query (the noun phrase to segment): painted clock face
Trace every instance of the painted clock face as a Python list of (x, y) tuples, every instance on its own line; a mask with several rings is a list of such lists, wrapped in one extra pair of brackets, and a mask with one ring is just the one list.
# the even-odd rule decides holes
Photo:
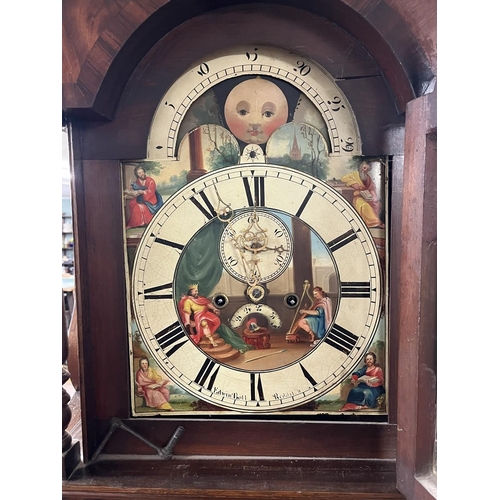
[(149, 224), (137, 248), (132, 275), (132, 301), (138, 329), (144, 343), (157, 363), (174, 382), (195, 396), (220, 408), (244, 412), (266, 413), (282, 411), (300, 406), (328, 392), (349, 376), (362, 359), (373, 338), (380, 317), (382, 294), (381, 271), (376, 247), (368, 230), (354, 209), (337, 192), (322, 181), (296, 170), (270, 164), (243, 164), (214, 171), (190, 183), (168, 199)]

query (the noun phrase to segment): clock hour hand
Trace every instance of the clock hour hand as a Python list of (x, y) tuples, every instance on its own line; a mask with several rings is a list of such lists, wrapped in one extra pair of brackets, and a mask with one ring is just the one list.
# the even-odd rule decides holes
[(287, 250), (282, 246), (284, 245), (278, 245), (280, 246), (271, 247), (267, 247), (264, 249), (268, 250), (272, 250), (280, 255)]

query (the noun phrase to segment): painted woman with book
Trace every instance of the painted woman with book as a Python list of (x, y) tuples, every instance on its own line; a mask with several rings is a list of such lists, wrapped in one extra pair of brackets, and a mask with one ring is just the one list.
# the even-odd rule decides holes
[(169, 380), (164, 379), (158, 372), (149, 366), (149, 360), (146, 356), (139, 359), (139, 368), (136, 373), (137, 395), (144, 397), (146, 406), (163, 410), (174, 411), (173, 407), (169, 404), (170, 392), (167, 386)]

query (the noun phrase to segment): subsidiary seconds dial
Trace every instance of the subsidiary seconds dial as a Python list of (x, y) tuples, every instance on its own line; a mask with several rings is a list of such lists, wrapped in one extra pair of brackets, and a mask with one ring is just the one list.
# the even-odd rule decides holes
[(225, 229), (222, 235), (219, 250), (221, 262), (228, 273), (240, 281), (250, 284), (264, 283), (274, 280), (286, 270), (290, 263), (293, 255), (292, 240), (289, 229), (277, 216), (264, 209), (243, 211), (235, 216)]

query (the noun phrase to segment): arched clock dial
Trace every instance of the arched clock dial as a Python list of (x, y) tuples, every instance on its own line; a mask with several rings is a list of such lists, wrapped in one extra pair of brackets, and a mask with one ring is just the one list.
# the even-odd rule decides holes
[[(276, 47), (252, 45), (234, 48), (218, 52), (192, 64), (189, 70), (179, 77), (163, 96), (156, 110), (150, 129), (147, 152), (148, 159), (175, 159), (177, 154), (176, 148), (180, 126), (192, 103), (207, 91), (219, 83), (229, 79), (246, 75), (266, 76), (285, 81), (300, 91), (320, 113), (326, 125), (329, 139), (331, 156), (351, 156), (361, 154), (361, 139), (356, 119), (350, 104), (333, 77), (314, 61), (299, 53)], [(249, 161), (254, 161), (251, 155)]]
[[(143, 342), (156, 362), (174, 382), (196, 397), (225, 409), (259, 413), (284, 411), (311, 401), (333, 389), (352, 373), (371, 344), (380, 318), (383, 293), (380, 264), (376, 247), (368, 230), (355, 210), (332, 188), (315, 178), (293, 169), (267, 164), (249, 164), (224, 168), (207, 174), (178, 191), (162, 206), (148, 226), (137, 248), (132, 275), (132, 301), (138, 329)], [(301, 290), (294, 290), (293, 277), (303, 268), (325, 267), (326, 275), (338, 283), (333, 306), (322, 336), (314, 342), (285, 343), (290, 326), (282, 316), (292, 317), (297, 309), (285, 305), (290, 297), (301, 297)], [(251, 255), (253, 243), (265, 244), (250, 228), (257, 215), (262, 228), (276, 236), (276, 241), (269, 239), (262, 254), (271, 256), (261, 270), (267, 294), (261, 303), (252, 303), (246, 294), (246, 274), (239, 269), (236, 273), (226, 252), (233, 245), (232, 232), (247, 236)], [(223, 222), (212, 209), (221, 198), (234, 212), (233, 217)], [(287, 253), (283, 266), (274, 268), (275, 248), (281, 248)], [(234, 347), (231, 361), (224, 360), (225, 353), (235, 339), (249, 348)], [(255, 337), (261, 331), (266, 340), (261, 345)], [(307, 236), (300, 235), (305, 227)]]

